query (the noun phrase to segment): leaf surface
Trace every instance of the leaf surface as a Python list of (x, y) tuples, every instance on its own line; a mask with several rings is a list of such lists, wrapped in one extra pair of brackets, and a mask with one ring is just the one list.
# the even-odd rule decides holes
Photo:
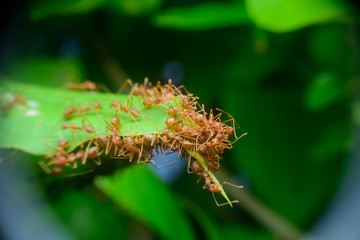
[[(153, 133), (158, 133), (164, 125), (164, 118), (168, 115), (165, 111), (155, 108), (146, 109), (141, 103), (141, 99), (135, 96), (130, 99), (127, 95), (74, 91), (40, 86), (11, 81), (3, 81), (1, 84), (0, 97), (2, 106), (4, 106), (13, 100), (17, 96), (21, 95), (25, 97), (25, 104), (18, 103), (9, 107), (7, 113), (0, 117), (0, 148), (13, 148), (37, 155), (43, 155), (54, 151), (58, 140), (66, 138), (70, 144), (69, 148), (72, 149), (87, 141), (100, 135), (107, 135), (111, 133), (107, 126), (111, 118), (119, 115), (120, 121), (120, 130), (123, 135), (139, 135)], [(142, 115), (135, 120), (127, 113), (115, 114), (115, 110), (110, 107), (111, 101), (118, 101), (125, 105), (128, 99), (132, 103), (132, 107), (138, 109)], [(93, 104), (98, 101), (104, 109), (91, 109), (87, 112), (83, 114), (77, 114), (73, 117), (69, 119), (63, 119), (63, 113), (69, 107), (74, 107), (80, 109)], [(93, 126), (97, 133), (90, 134), (83, 130), (61, 129), (64, 123), (79, 126), (89, 125)]]
[(223, 27), (227, 27), (242, 24), (249, 22), (249, 19), (246, 12), (245, 7), (243, 3), (226, 4), (222, 3), (216, 3), (208, 2), (185, 8), (179, 7), (174, 7), (164, 11), (154, 16), (152, 20), (154, 25), (158, 27), (181, 30), (203, 30), (216, 28)]
[(269, 0), (265, 1), (261, 0), (246, 0), (246, 5), (249, 15), (258, 26), (270, 31), (279, 32), (285, 32), (292, 31), (314, 24), (331, 20), (338, 17), (345, 16), (348, 11), (348, 7), (343, 1), (333, 0), (319, 0), (315, 1), (309, 0)]

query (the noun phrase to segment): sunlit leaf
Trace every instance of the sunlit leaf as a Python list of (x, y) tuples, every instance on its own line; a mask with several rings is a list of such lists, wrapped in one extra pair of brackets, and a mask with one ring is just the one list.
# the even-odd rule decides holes
[[(129, 95), (110, 94), (75, 91), (45, 87), (36, 85), (7, 81), (2, 81), (0, 87), (0, 100), (4, 106), (13, 100), (17, 96), (25, 96), (25, 103), (17, 103), (9, 107), (6, 114), (0, 118), (0, 148), (14, 148), (22, 150), (32, 154), (37, 154), (42, 155), (54, 151), (57, 141), (64, 138), (70, 142), (71, 149), (79, 145), (84, 142), (100, 135), (105, 135), (109, 134), (106, 122), (115, 116), (115, 112), (110, 107), (110, 103), (115, 100), (126, 104)], [(142, 105), (140, 99), (134, 96), (132, 99), (134, 108), (138, 109), (143, 115), (135, 121), (130, 114), (122, 114), (120, 126), (122, 135), (135, 134), (156, 133), (160, 131), (164, 125), (163, 121), (167, 113), (157, 108), (151, 108), (148, 110)], [(86, 115), (78, 114), (67, 120), (63, 118), (63, 113), (68, 107), (83, 108), (94, 103), (99, 102), (104, 108), (99, 110), (95, 109), (89, 110)], [(64, 123), (80, 126), (87, 125), (92, 125), (97, 132), (92, 134), (83, 131), (67, 129), (63, 130), (62, 127)]]
[(148, 14), (157, 10), (161, 8), (164, 2), (163, 0), (109, 0), (109, 5), (108, 3), (109, 8), (113, 11), (119, 12), (125, 15), (134, 16), (143, 15)]
[(319, 0), (315, 1), (309, 0), (246, 0), (246, 6), (250, 17), (258, 26), (274, 32), (284, 32), (296, 30), (300, 28), (314, 24), (323, 22), (346, 15), (349, 9), (347, 5), (344, 1), (336, 0)]
[(124, 170), (119, 171), (112, 176), (104, 177), (97, 177), (94, 184), (126, 211), (152, 228), (161, 236), (165, 239), (196, 239), (190, 225), (184, 214), (179, 207), (177, 200), (170, 192), (168, 188), (157, 178), (153, 174), (144, 164), (136, 167), (130, 167)]
[(62, 16), (74, 14), (85, 14), (90, 12), (94, 10), (102, 5), (108, 1), (106, 0), (56, 0), (54, 1), (44, 0), (32, 4), (30, 7), (30, 13), (31, 19), (35, 21), (38, 20), (53, 16)]
[(249, 22), (249, 20), (243, 3), (226, 3), (207, 2), (191, 6), (189, 7), (174, 7), (166, 10), (154, 16), (152, 21), (155, 26), (165, 28), (183, 30), (203, 30), (223, 27), (227, 27), (247, 23)]

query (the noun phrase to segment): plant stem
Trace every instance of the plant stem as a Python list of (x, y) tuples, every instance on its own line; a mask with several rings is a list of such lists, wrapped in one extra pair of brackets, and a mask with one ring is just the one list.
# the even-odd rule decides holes
[[(300, 237), (304, 238), (301, 231), (295, 226), (283, 217), (271, 209), (253, 195), (248, 191), (243, 189), (241, 190), (234, 188), (228, 188), (226, 191), (229, 195), (238, 200), (240, 205), (252, 216), (256, 219), (273, 234), (280, 239), (289, 240), (293, 240), (300, 239)], [(230, 181), (231, 177), (223, 171), (219, 171), (217, 174), (218, 178), (226, 181)], [(230, 182), (234, 182), (233, 180)]]

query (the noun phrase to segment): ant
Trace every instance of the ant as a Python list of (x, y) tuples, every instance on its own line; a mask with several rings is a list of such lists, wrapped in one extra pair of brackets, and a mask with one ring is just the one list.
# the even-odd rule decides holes
[(62, 129), (66, 129), (79, 130), (84, 130), (89, 133), (94, 133), (97, 131), (90, 125), (86, 125), (83, 127), (78, 126), (74, 125), (71, 125), (67, 123), (64, 123), (62, 127)]
[[(93, 160), (95, 164), (100, 165), (101, 163), (101, 161), (99, 157), (103, 152), (105, 150), (102, 150), (100, 151), (99, 145), (91, 140), (90, 140), (87, 146), (83, 155), (82, 154), (82, 159), (81, 163), (84, 165), (85, 164), (87, 159), (91, 159)], [(93, 143), (96, 145), (91, 147), (91, 144)], [(95, 160), (93, 159), (98, 158)]]
[(115, 109), (116, 112), (120, 114), (121, 112), (122, 111), (129, 114), (132, 118), (137, 124), (139, 127), (139, 123), (138, 123), (135, 118), (139, 118), (140, 116), (140, 111), (134, 108), (129, 108), (128, 106), (129, 104), (128, 100), (125, 105), (123, 105), (119, 102), (118, 101), (114, 101), (112, 102), (111, 103), (111, 107)]
[(6, 116), (7, 112), (8, 112), (9, 108), (17, 104), (24, 104), (26, 102), (26, 98), (22, 95), (17, 95), (14, 99), (8, 102), (4, 105), (1, 107), (3, 115), (4, 116)]
[(94, 104), (88, 106), (82, 107), (84, 108), (77, 109), (73, 107), (69, 107), (65, 109), (63, 116), (66, 119), (72, 118), (74, 114), (81, 114), (85, 112), (87, 112), (91, 109), (103, 109), (103, 108), (99, 102), (95, 102)]
[(88, 80), (80, 83), (68, 83), (64, 86), (67, 88), (73, 90), (91, 91), (98, 91), (98, 88), (94, 82)]
[(132, 162), (133, 158), (136, 152), (138, 155), (138, 163), (140, 163), (140, 160), (142, 155), (143, 145), (141, 145), (141, 149), (136, 146), (135, 140), (131, 137), (128, 136), (123, 139), (124, 145), (125, 150), (131, 152), (127, 154), (127, 156), (129, 160), (129, 162)]

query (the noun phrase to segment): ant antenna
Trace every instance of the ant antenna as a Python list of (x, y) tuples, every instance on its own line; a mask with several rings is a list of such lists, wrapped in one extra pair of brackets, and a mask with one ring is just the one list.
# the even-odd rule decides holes
[(235, 138), (237, 139), (233, 141), (232, 144), (233, 144), (241, 138), (246, 135), (248, 134), (246, 133), (245, 133), (240, 136), (241, 137)]
[[(236, 123), (239, 128), (240, 126), (236, 121), (233, 116), (226, 112), (226, 111), (216, 108), (216, 110), (223, 112), (229, 116), (229, 117), (233, 122), (233, 124), (234, 130), (236, 129), (235, 124)], [(236, 133), (236, 131), (234, 131), (234, 132), (236, 138), (237, 138)]]
[(134, 85), (130, 79), (128, 79), (123, 83), (122, 84), (118, 90), (117, 89), (116, 93), (119, 93), (123, 91), (127, 85), (130, 85), (132, 88)]

